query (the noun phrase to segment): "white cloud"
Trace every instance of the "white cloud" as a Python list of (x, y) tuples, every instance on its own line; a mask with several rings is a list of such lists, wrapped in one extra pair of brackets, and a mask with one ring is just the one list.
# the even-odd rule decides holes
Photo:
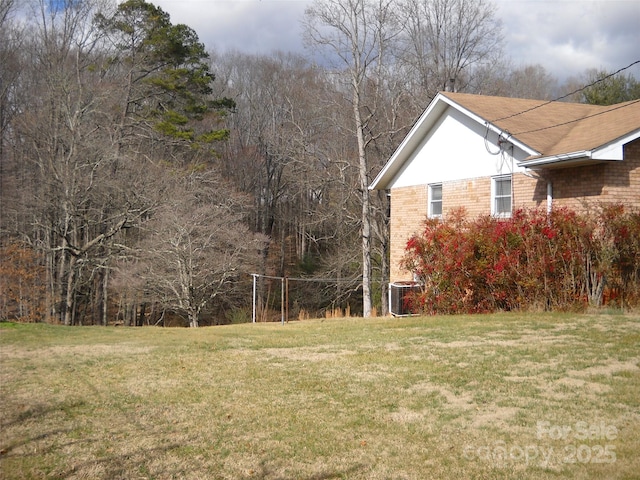
[(185, 23), (195, 30), (203, 43), (209, 48), (221, 51), (236, 50), (248, 53), (269, 53), (275, 50), (294, 51), (302, 51), (300, 20), (308, 1), (303, 0), (150, 0), (170, 14), (173, 23)]
[[(613, 71), (640, 59), (640, 0), (494, 0), (498, 16), (503, 22), (506, 50), (515, 65), (539, 64), (561, 80), (584, 73), (586, 69), (595, 68)], [(174, 23), (185, 23), (194, 29), (207, 47), (218, 51), (235, 50), (248, 53), (269, 53), (277, 50), (303, 52), (300, 21), (309, 0), (150, 0), (169, 13)], [(628, 71), (640, 79), (640, 65)]]
[[(504, 21), (506, 46), (515, 63), (540, 64), (553, 74), (561, 79), (580, 74), (591, 68), (603, 68), (611, 72), (640, 59), (640, 3), (636, 0), (557, 0), (553, 1), (539, 0), (498, 0), (498, 14)], [(630, 71), (640, 78), (640, 67)]]

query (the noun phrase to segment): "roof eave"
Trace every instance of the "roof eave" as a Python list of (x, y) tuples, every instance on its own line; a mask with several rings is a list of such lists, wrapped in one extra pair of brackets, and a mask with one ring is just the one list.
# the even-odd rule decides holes
[(600, 163), (602, 159), (594, 159), (592, 151), (583, 150), (583, 151), (574, 152), (556, 155), (531, 158), (518, 162), (518, 166), (530, 169), (551, 168), (555, 168), (571, 166), (575, 166), (579, 164), (596, 163)]
[[(369, 186), (368, 190), (385, 190), (399, 171), (406, 160), (422, 140), (423, 136), (419, 133), (429, 130), (431, 126), (447, 107), (439, 103), (444, 98), (441, 94), (437, 94), (421, 115), (396, 149), (390, 158)], [(437, 117), (429, 122), (427, 121), (432, 114)]]
[(584, 150), (553, 155), (530, 157), (522, 161), (518, 162), (518, 166), (530, 169), (553, 168), (560, 168), (587, 165), (594, 165), (599, 163), (624, 160), (624, 145), (640, 137), (640, 128), (614, 140), (599, 146), (591, 150)]

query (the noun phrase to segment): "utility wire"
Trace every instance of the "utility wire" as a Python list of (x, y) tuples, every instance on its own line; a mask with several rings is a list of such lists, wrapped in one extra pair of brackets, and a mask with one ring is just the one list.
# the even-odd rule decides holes
[(263, 278), (277, 280), (301, 281), (308, 282), (340, 283), (351, 283), (355, 281), (359, 281), (362, 279), (360, 277), (350, 278), (324, 278), (302, 277), (286, 277), (274, 276), (258, 274), (251, 274), (258, 278)]
[[(493, 123), (515, 117), (534, 110), (555, 102), (559, 101), (571, 96), (610, 78), (632, 67), (637, 64), (640, 64), (640, 60), (636, 60), (630, 64), (606, 76), (580, 88), (567, 94), (522, 111), (520, 112), (503, 117), (493, 120), (489, 123)], [(540, 128), (539, 130), (543, 130), (551, 127)], [(531, 133), (529, 132), (520, 132), (523, 133)], [(538, 131), (537, 129), (532, 131)]]
[(616, 107), (612, 108), (602, 111), (583, 117), (561, 123), (535, 129), (527, 131), (519, 132), (510, 135), (514, 136), (537, 132), (557, 127), (566, 125), (584, 120), (590, 118), (605, 114), (613, 111), (627, 107), (640, 102), (640, 99), (625, 103)]

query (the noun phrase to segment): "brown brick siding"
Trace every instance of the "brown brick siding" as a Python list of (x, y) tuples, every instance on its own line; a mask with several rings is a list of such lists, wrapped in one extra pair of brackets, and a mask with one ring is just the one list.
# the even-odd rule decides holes
[(640, 139), (624, 146), (624, 161), (609, 161), (595, 165), (561, 169), (551, 169), (540, 172), (540, 179), (534, 193), (534, 199), (538, 205), (546, 195), (546, 182), (551, 181), (553, 185), (553, 198), (554, 206), (570, 208), (577, 211), (586, 210), (595, 205), (606, 203), (622, 203), (633, 208), (640, 208)]
[(443, 217), (452, 211), (460, 208), (464, 208), (469, 216), (475, 216), (488, 213), (490, 209), (491, 179), (486, 177), (484, 178), (470, 179), (458, 181), (447, 182), (443, 184)]
[[(587, 209), (592, 205), (604, 203), (620, 203), (640, 209), (640, 139), (626, 145), (624, 149), (624, 161), (609, 162), (597, 165), (560, 169), (551, 169), (530, 175), (518, 174), (513, 175), (513, 208), (546, 208), (547, 200), (547, 183), (551, 180), (553, 187), (553, 207), (566, 207), (579, 211)], [(411, 280), (411, 275), (399, 267), (408, 238), (419, 231), (427, 214), (427, 185), (416, 186), (393, 189), (391, 193), (391, 239), (390, 260), (391, 268), (390, 281)], [(443, 216), (459, 207), (464, 207), (470, 217), (491, 214), (491, 177), (447, 182), (443, 183)]]
[[(391, 236), (390, 263), (391, 267), (390, 276), (391, 281), (410, 280), (412, 275), (400, 268), (400, 261), (404, 255), (404, 250), (408, 239), (414, 234), (419, 232), (428, 213), (428, 185), (415, 186), (393, 189), (391, 193), (391, 221), (390, 226)], [(469, 217), (491, 214), (491, 176), (473, 179), (447, 182), (443, 183), (443, 216), (460, 208), (464, 208)], [(536, 180), (521, 174), (516, 174), (513, 179), (514, 199), (516, 207), (527, 207), (536, 206), (533, 202)], [(546, 203), (546, 192), (544, 199)]]
[(412, 279), (409, 273), (401, 269), (399, 264), (404, 252), (407, 240), (414, 234), (418, 232), (427, 215), (427, 186), (418, 186), (393, 189), (391, 193), (390, 244), (390, 277), (391, 281)]

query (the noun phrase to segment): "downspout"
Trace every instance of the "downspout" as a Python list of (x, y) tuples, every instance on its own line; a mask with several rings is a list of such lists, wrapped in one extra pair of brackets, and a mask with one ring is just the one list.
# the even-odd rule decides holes
[(516, 205), (515, 192), (515, 186), (514, 157), (514, 148), (513, 144), (510, 145), (511, 149), (511, 164), (510, 168), (511, 172), (511, 189), (512, 189), (511, 193), (512, 197), (511, 202), (511, 216), (513, 216), (514, 209)]
[(548, 180), (547, 185), (547, 215), (551, 214), (553, 205), (553, 189), (552, 182)]

